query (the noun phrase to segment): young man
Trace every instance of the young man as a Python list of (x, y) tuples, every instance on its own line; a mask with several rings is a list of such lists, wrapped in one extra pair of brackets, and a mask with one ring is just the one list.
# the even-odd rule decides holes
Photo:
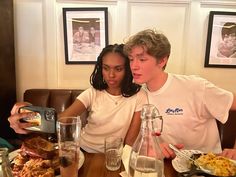
[(165, 69), (171, 50), (171, 46), (167, 38), (162, 34), (152, 30), (144, 30), (129, 38), (125, 45), (125, 50), (129, 57), (130, 61), (130, 65), (135, 83), (145, 84), (144, 88), (147, 92), (149, 103), (153, 104), (158, 108), (164, 119), (164, 125), (162, 134), (160, 137), (162, 150), (165, 157), (174, 157), (173, 151), (168, 147), (168, 143), (175, 144), (177, 148), (196, 149), (208, 152), (220, 153), (221, 149), (220, 140), (216, 122), (216, 119), (223, 123), (227, 122), (228, 115), (228, 111), (232, 109), (236, 110), (236, 103), (235, 96), (230, 92), (219, 88), (205, 79), (195, 76), (189, 76), (166, 73)]

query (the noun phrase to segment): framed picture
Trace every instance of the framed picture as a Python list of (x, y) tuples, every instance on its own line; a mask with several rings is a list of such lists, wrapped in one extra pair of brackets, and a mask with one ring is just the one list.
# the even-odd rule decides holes
[(66, 64), (89, 64), (96, 63), (97, 58), (101, 51), (108, 43), (108, 12), (107, 8), (63, 8), (63, 16), (64, 36), (65, 56), (65, 60)]
[(209, 17), (208, 33), (207, 40), (206, 50), (205, 61), (205, 67), (216, 67), (231, 68), (235, 68), (236, 66), (236, 12), (227, 12), (211, 11)]

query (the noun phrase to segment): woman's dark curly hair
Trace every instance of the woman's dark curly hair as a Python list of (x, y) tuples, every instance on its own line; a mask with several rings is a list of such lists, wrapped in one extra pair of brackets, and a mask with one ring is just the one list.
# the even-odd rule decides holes
[(133, 82), (133, 78), (129, 64), (129, 60), (127, 56), (124, 54), (123, 50), (124, 44), (115, 44), (113, 45), (109, 45), (104, 48), (98, 57), (97, 60), (94, 70), (91, 75), (90, 78), (90, 82), (93, 87), (98, 90), (103, 90), (107, 88), (108, 88), (108, 86), (104, 81), (102, 73), (102, 69), (103, 59), (106, 54), (111, 53), (116, 53), (123, 57), (125, 61), (125, 74), (123, 79), (121, 83), (121, 92), (122, 96), (127, 97), (129, 97), (135, 94), (139, 91), (141, 86), (134, 83)]

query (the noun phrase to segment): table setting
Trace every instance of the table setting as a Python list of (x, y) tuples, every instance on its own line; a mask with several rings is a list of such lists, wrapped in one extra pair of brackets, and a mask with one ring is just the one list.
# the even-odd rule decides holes
[[(79, 157), (78, 172), (77, 172), (79, 177), (117, 177), (121, 176), (125, 177), (128, 176), (128, 168), (129, 158), (132, 147), (127, 145), (125, 145), (122, 152), (121, 160), (121, 164), (118, 170), (112, 171), (108, 170), (106, 167), (106, 160), (105, 153), (90, 153), (86, 152), (81, 149), (80, 152)], [(169, 160), (165, 162), (165, 177), (173, 177), (176, 175), (169, 175), (172, 174), (176, 174), (174, 170), (171, 165), (171, 160), (170, 162)], [(9, 153), (9, 159), (12, 163), (14, 162), (14, 158), (20, 153), (21, 149), (16, 150)], [(60, 174), (56, 173), (55, 175), (56, 177), (60, 177)], [(57, 147), (57, 143), (56, 146), (54, 147)]]
[[(123, 148), (123, 139), (119, 137), (106, 137), (104, 140), (104, 153), (98, 153), (96, 154), (88, 153), (80, 149), (79, 143), (80, 138), (81, 122), (79, 117), (60, 117), (56, 122), (57, 138), (57, 145), (38, 138), (30, 143), (24, 142), (17, 156), (11, 159), (13, 163), (13, 171), (16, 175), (16, 172), (23, 176), (28, 173), (28, 176), (38, 176), (39, 172), (42, 177), (48, 177), (59, 176), (64, 177), (93, 176), (127, 176), (130, 168), (129, 158), (132, 157), (137, 160), (138, 168), (147, 168), (142, 167), (142, 163), (146, 161), (152, 165), (155, 165), (153, 169), (161, 171), (154, 171), (155, 175), (160, 172), (159, 176), (162, 176), (164, 167), (162, 158), (160, 148), (158, 151), (155, 149), (150, 149), (152, 152), (152, 156), (140, 155), (136, 157), (135, 149), (127, 145)], [(141, 145), (140, 143), (143, 136), (140, 134), (136, 141), (137, 148)], [(152, 140), (153, 146), (155, 143), (155, 137), (151, 136), (150, 131), (148, 135)], [(135, 169), (133, 176), (136, 176), (138, 172), (135, 166), (131, 166)], [(149, 108), (155, 108), (147, 104), (147, 111), (150, 111)], [(156, 166), (156, 162), (160, 161), (162, 166)], [(149, 120), (144, 119), (144, 123), (149, 122)], [(157, 159), (154, 157), (159, 157), (162, 159)], [(156, 111), (152, 115), (156, 115)], [(154, 175), (152, 171), (152, 175)]]
[[(8, 156), (9, 160), (12, 165), (15, 163), (14, 160), (19, 154), (21, 151), (21, 149), (17, 149), (13, 151), (8, 154)], [(79, 156), (78, 170), (81, 168), (85, 160), (85, 156), (83, 152), (80, 150), (79, 155)], [(55, 175), (56, 177), (60, 177), (59, 170), (57, 170), (57, 173)]]
[(157, 140), (159, 136), (153, 136), (154, 129), (152, 119), (162, 119), (157, 109), (152, 105), (147, 104), (143, 106), (141, 115), (142, 123), (140, 128), (140, 132), (135, 142), (132, 147), (128, 145), (123, 146), (124, 142), (123, 138), (115, 136), (109, 136), (104, 138), (104, 153), (89, 153), (80, 148), (80, 140), (81, 122), (80, 117), (61, 117), (57, 119), (55, 127), (57, 131), (57, 143), (53, 143), (41, 137), (35, 137), (24, 140), (20, 149), (15, 150), (9, 154), (13, 176), (29, 177), (33, 176), (48, 177), (119, 177), (174, 177), (178, 175), (180, 177), (189, 177), (199, 175), (213, 177), (217, 177), (221, 176), (228, 177), (236, 177), (236, 161), (231, 160), (217, 155), (210, 152), (207, 153), (196, 150), (178, 149), (173, 145), (169, 144), (170, 148), (175, 151), (176, 155), (175, 159), (164, 159), (162, 152)]
[(180, 150), (173, 146), (173, 145), (169, 144), (170, 148), (175, 151), (176, 155), (176, 156), (172, 161), (172, 165), (174, 169), (178, 172), (180, 177), (202, 176), (211, 177), (231, 177), (236, 176), (236, 161), (225, 157), (220, 156), (211, 152), (206, 153), (198, 150)]
[[(131, 150), (132, 147), (125, 145), (123, 149), (122, 158), (121, 156), (122, 161), (121, 166), (118, 170), (114, 171), (111, 171), (106, 168), (105, 155), (106, 154), (100, 153), (90, 153), (84, 152), (80, 149), (80, 155), (78, 171), (78, 176), (81, 177), (120, 177), (118, 176), (127, 177), (128, 175), (129, 157)], [(164, 171), (165, 177), (170, 177), (183, 176), (180, 174), (186, 173), (185, 176), (189, 174), (190, 169), (189, 162), (181, 156), (177, 154), (176, 158), (172, 159), (174, 160), (169, 159), (165, 159), (164, 162)], [(11, 162), (18, 153), (19, 153), (20, 149), (19, 149), (9, 153), (9, 159)], [(197, 154), (201, 151), (195, 150), (180, 150), (190, 156), (193, 154)], [(59, 177), (59, 175), (55, 176)]]

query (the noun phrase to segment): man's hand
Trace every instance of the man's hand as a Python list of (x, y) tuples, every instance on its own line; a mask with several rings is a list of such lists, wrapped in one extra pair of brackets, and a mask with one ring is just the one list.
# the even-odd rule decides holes
[[(163, 154), (165, 158), (174, 158), (176, 155), (172, 149), (170, 149), (168, 143), (161, 143), (160, 146)], [(179, 149), (181, 149), (185, 146), (182, 144), (176, 144), (175, 147)]]
[(224, 149), (222, 153), (220, 155), (231, 159), (236, 160), (236, 149)]

